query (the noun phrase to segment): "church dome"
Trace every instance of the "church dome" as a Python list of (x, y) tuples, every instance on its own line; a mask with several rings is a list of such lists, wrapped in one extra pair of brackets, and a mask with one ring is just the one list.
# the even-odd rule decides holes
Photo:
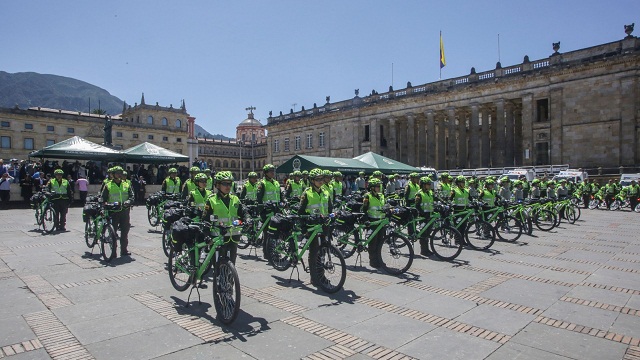
[(239, 124), (238, 123), (238, 127), (250, 127), (248, 126), (255, 127), (260, 127), (264, 126), (259, 121), (254, 118), (254, 114), (252, 112), (248, 114), (248, 118), (244, 120)]

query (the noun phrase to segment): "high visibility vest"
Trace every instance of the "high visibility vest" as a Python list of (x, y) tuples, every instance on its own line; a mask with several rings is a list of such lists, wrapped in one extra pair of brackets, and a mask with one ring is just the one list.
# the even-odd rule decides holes
[(244, 184), (245, 192), (245, 199), (252, 200), (256, 200), (257, 194), (257, 187), (255, 184), (251, 184), (249, 180)]
[(211, 177), (207, 177), (206, 185), (206, 189), (209, 190), (213, 189), (213, 178)]
[(628, 191), (629, 196), (637, 196), (640, 192), (640, 185), (638, 185), (637, 184), (634, 186), (629, 184)]
[(180, 187), (181, 183), (180, 178), (176, 177), (175, 181), (169, 177), (168, 176), (165, 180), (166, 186), (166, 193), (169, 194), (179, 194), (180, 192)]
[(68, 190), (69, 184), (67, 180), (65, 179), (61, 179), (61, 183), (58, 183), (57, 179), (52, 179), (51, 182), (51, 190), (53, 194), (53, 198), (56, 199), (68, 199)]
[(293, 180), (289, 180), (288, 182), (291, 189), (290, 197), (300, 197), (304, 189), (302, 184)]
[(330, 194), (323, 190), (321, 188), (319, 193), (312, 188), (307, 188), (305, 193), (307, 200), (306, 212), (309, 214), (316, 214), (327, 215), (328, 213), (329, 195)]
[(186, 186), (188, 190), (188, 192), (191, 192), (197, 189), (198, 188), (194, 181), (191, 179), (187, 179), (184, 184), (185, 188)]
[[(219, 193), (209, 197), (209, 203), (212, 210), (213, 215), (217, 216), (217, 221), (222, 224), (228, 226), (232, 226), (234, 220), (238, 220), (238, 210), (240, 206), (240, 199), (235, 195), (229, 193), (229, 207), (226, 206), (223, 201), (219, 197)], [(240, 228), (235, 228), (231, 230), (231, 235), (236, 235), (240, 233)]]
[(421, 203), (416, 205), (419, 205), (419, 209), (423, 212), (433, 212), (434, 208), (434, 202), (433, 191), (429, 190), (426, 192), (420, 189), (416, 195), (420, 195), (421, 199)]
[(453, 191), (454, 193), (454, 205), (460, 207), (465, 207), (468, 205), (469, 197), (469, 193), (467, 189), (460, 189), (459, 187), (455, 187)]
[(416, 194), (420, 191), (420, 187), (419, 184), (413, 184), (411, 181), (408, 185), (409, 193), (407, 198), (411, 200), (415, 199)]
[(266, 178), (261, 180), (264, 188), (264, 193), (262, 201), (264, 202), (271, 201), (280, 202), (280, 187), (279, 183), (275, 180), (268, 181)]
[(343, 187), (342, 182), (336, 181), (332, 181), (331, 184), (332, 187), (335, 195), (342, 195), (343, 189)]
[(333, 194), (334, 192), (332, 191), (334, 191), (332, 186), (330, 182), (329, 184), (323, 184), (321, 188), (325, 191), (329, 193), (329, 194)]
[(211, 195), (211, 191), (206, 189), (205, 190), (205, 195), (203, 196), (198, 188), (195, 190), (190, 192), (191, 196), (192, 197), (195, 204), (194, 204), (198, 209), (203, 210), (205, 206), (206, 202), (206, 201)]
[(439, 185), (440, 191), (445, 197), (449, 197), (451, 193), (451, 186), (450, 184), (446, 184), (443, 182), (442, 181)]
[(495, 205), (495, 201), (496, 195), (495, 191), (485, 189), (482, 194), (482, 196), (481, 200), (487, 204), (485, 205), (492, 207)]
[(385, 203), (385, 199), (383, 194), (378, 194), (379, 198), (370, 193), (366, 193), (369, 200), (369, 206), (367, 212), (368, 217), (375, 219), (382, 219), (385, 215), (382, 208)]
[(117, 202), (121, 204), (128, 200), (129, 200), (129, 194), (130, 184), (122, 180), (119, 186), (115, 181), (110, 181), (107, 186), (108, 191), (109, 195), (108, 200), (109, 203), (113, 203)]

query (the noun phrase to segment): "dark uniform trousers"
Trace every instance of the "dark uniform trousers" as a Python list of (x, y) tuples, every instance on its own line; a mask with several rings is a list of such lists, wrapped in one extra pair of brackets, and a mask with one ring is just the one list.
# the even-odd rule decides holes
[(130, 228), (130, 209), (126, 209), (124, 210), (110, 213), (112, 223), (116, 231), (120, 232), (119, 236), (120, 236), (121, 253), (127, 252), (128, 240), (128, 235)]
[(56, 229), (64, 228), (66, 225), (66, 216), (68, 211), (69, 205), (69, 199), (57, 199), (53, 201), (53, 207), (55, 211), (54, 225)]

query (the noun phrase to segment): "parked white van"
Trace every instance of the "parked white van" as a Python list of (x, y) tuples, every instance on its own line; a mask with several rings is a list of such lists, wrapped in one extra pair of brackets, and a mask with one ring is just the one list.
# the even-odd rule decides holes
[(636, 173), (638, 174), (621, 174), (619, 184), (622, 186), (626, 186), (630, 185), (632, 180), (635, 180), (636, 182), (640, 182), (640, 173)]
[(513, 169), (504, 174), (503, 176), (505, 176), (510, 179), (509, 180), (513, 181), (518, 180), (521, 176), (525, 176), (527, 181), (531, 181), (535, 178), (536, 174), (534, 170), (530, 169)]
[(554, 176), (552, 180), (553, 180), (557, 182), (563, 179), (565, 179), (574, 183), (577, 183), (585, 181), (588, 177), (588, 175), (586, 172), (574, 169), (570, 169), (565, 171), (560, 171), (558, 175)]

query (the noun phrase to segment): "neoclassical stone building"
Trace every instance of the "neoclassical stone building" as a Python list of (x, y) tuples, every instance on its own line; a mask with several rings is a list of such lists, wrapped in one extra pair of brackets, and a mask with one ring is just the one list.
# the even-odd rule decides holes
[(623, 166), (639, 164), (640, 154), (638, 142), (640, 135), (640, 40), (630, 35), (622, 40), (565, 53), (559, 52), (559, 44), (548, 58), (532, 61), (526, 56), (521, 64), (503, 67), (498, 63), (496, 69), (478, 73), (472, 68), (469, 75), (416, 86), (408, 83), (406, 88), (360, 97), (358, 89), (353, 99), (331, 103), (329, 97), (323, 106), (267, 118), (269, 161), (278, 166), (296, 154), (338, 157), (352, 157), (370, 151), (416, 166), (428, 166), (441, 169), (516, 166), (552, 164), (569, 164), (573, 167)]
[[(67, 110), (32, 107), (28, 109), (10, 108), (0, 108), (0, 147), (3, 158), (26, 159), (30, 152), (75, 136), (80, 136), (99, 144), (103, 143), (105, 116)], [(191, 152), (197, 154), (197, 145), (189, 144), (195, 122), (195, 118), (188, 115), (184, 101), (180, 108), (166, 107), (145, 104), (143, 94), (140, 105), (128, 106), (125, 102), (122, 114), (111, 117), (112, 121), (112, 142), (115, 148), (124, 149), (147, 142), (187, 155)]]
[(231, 171), (237, 180), (246, 179), (248, 173), (252, 171), (261, 172), (263, 167), (266, 163), (267, 155), (267, 147), (266, 136), (264, 126), (255, 118), (251, 107), (247, 118), (238, 124), (236, 128), (236, 140), (197, 139), (198, 143), (198, 159), (203, 160), (208, 163), (208, 167), (216, 171), (226, 170)]

